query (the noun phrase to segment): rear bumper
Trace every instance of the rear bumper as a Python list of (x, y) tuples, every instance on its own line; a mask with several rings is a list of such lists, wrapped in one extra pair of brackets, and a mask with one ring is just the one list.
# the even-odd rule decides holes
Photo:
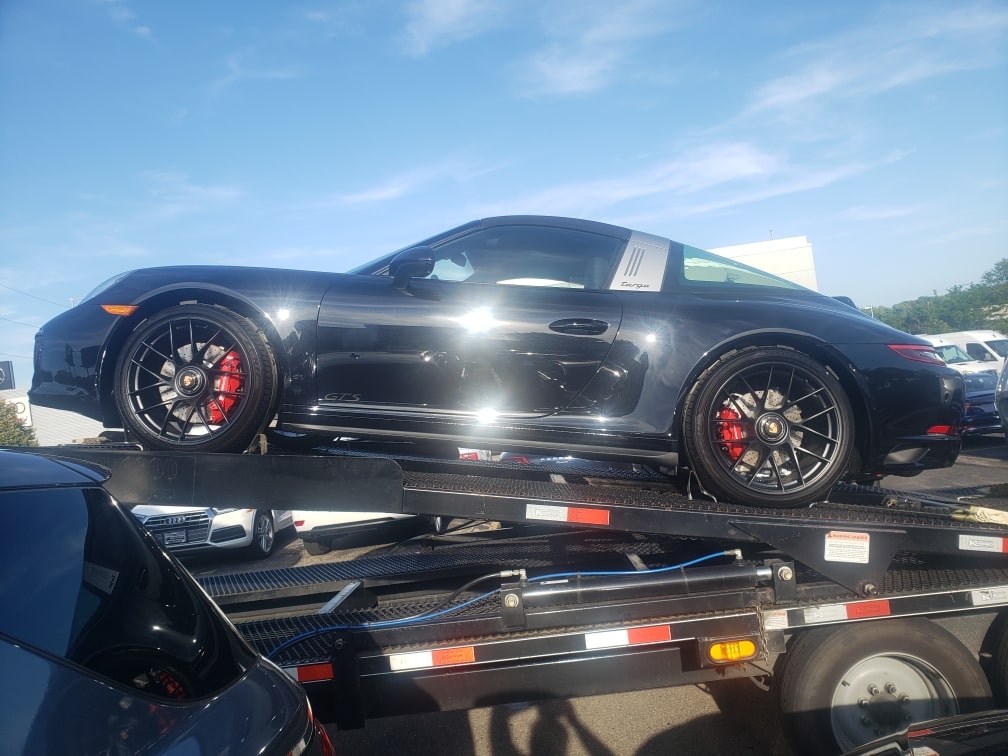
[(925, 470), (948, 467), (954, 464), (961, 450), (962, 440), (960, 435), (949, 435), (928, 434), (919, 436), (902, 438), (885, 456), (880, 472), (886, 475), (907, 476), (917, 475)]

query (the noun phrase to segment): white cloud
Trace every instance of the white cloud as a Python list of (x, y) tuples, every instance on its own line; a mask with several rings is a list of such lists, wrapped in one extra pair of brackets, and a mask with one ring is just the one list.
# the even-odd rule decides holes
[(408, 21), (404, 32), (406, 53), (421, 57), (434, 49), (472, 38), (499, 27), (505, 22), (508, 15), (508, 4), (490, 0), (415, 0), (408, 4), (406, 11)]
[[(526, 211), (540, 213), (592, 217), (613, 216), (624, 202), (636, 202), (640, 207), (649, 202), (665, 203), (669, 207), (683, 207), (686, 198), (701, 197), (706, 191), (717, 190), (720, 195), (732, 191), (737, 192), (739, 198), (726, 204), (749, 202), (758, 193), (765, 197), (794, 189), (776, 189), (772, 187), (791, 185), (773, 182), (793, 182), (796, 169), (788, 164), (784, 157), (744, 142), (730, 142), (719, 144), (710, 144), (652, 164), (638, 171), (615, 177), (565, 183), (534, 192), (519, 198), (484, 206), (483, 214), (493, 214)], [(694, 213), (707, 212), (720, 206), (713, 202), (707, 205), (697, 204)], [(744, 195), (740, 188), (748, 186), (764, 187)], [(805, 180), (812, 181), (810, 171)]]
[(529, 55), (518, 67), (524, 93), (530, 96), (554, 94), (583, 94), (603, 89), (622, 76), (632, 75), (635, 58), (645, 40), (664, 35), (676, 27), (680, 21), (680, 4), (661, 0), (626, 0), (617, 4), (606, 0), (554, 0), (543, 5), (538, 16), (549, 41), (544, 47)]
[(225, 61), (226, 72), (208, 85), (209, 92), (215, 93), (229, 87), (245, 81), (277, 81), (298, 78), (304, 75), (303, 71), (295, 67), (279, 68), (261, 68), (250, 65), (245, 61), (249, 53), (233, 53), (228, 55)]
[(890, 220), (914, 215), (919, 212), (920, 208), (909, 205), (857, 205), (849, 208), (839, 213), (838, 217), (844, 220), (861, 221)]
[(151, 38), (153, 33), (149, 26), (137, 23), (137, 15), (124, 0), (97, 0), (111, 20), (118, 26), (125, 29), (142, 38)]
[(847, 99), (871, 97), (893, 89), (957, 72), (988, 67), (1004, 55), (1004, 31), (1008, 28), (1008, 9), (984, 4), (942, 4), (935, 6), (903, 5), (884, 8), (865, 25), (820, 42), (802, 45), (787, 51), (784, 58), (793, 73), (776, 78), (757, 90), (745, 114), (786, 116), (799, 110)]
[(146, 211), (151, 217), (160, 218), (173, 217), (206, 211), (241, 198), (244, 193), (240, 187), (229, 185), (204, 185), (193, 183), (187, 174), (167, 171), (148, 171), (142, 175), (147, 183), (147, 192), (155, 202)]
[(460, 184), (499, 169), (500, 165), (479, 165), (453, 159), (449, 159), (436, 164), (415, 168), (388, 178), (372, 186), (353, 192), (334, 195), (321, 201), (318, 205), (325, 206), (376, 203), (394, 200), (414, 194), (423, 188), (437, 182), (448, 181)]

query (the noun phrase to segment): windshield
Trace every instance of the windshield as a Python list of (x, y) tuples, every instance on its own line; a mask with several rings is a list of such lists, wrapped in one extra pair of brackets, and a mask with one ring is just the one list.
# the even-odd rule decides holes
[(995, 340), (986, 341), (987, 346), (993, 350), (1003, 359), (1008, 357), (1008, 339), (993, 339)]
[(947, 364), (959, 364), (973, 361), (969, 354), (956, 345), (941, 345), (934, 348)]

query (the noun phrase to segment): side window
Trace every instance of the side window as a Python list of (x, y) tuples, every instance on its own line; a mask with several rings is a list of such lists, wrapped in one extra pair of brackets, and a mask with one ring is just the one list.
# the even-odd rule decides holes
[(991, 359), (986, 349), (981, 344), (974, 342), (965, 344), (965, 348), (967, 352), (973, 360), (984, 361)]
[(692, 247), (684, 246), (683, 269), (684, 282), (701, 284), (750, 285), (799, 290), (804, 287), (766, 272), (726, 258)]
[(433, 271), (427, 278), (433, 280), (505, 285), (586, 289), (600, 289), (608, 282), (616, 256), (623, 246), (621, 239), (580, 231), (529, 226), (491, 227), (435, 247), (436, 259)]

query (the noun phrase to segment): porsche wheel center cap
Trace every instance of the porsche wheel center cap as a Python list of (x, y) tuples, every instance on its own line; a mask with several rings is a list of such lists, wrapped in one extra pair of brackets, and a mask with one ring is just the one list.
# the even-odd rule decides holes
[(778, 444), (784, 441), (788, 435), (788, 423), (782, 415), (773, 412), (767, 413), (760, 417), (756, 424), (756, 428), (757, 434), (762, 441), (769, 444)]
[(177, 373), (175, 377), (175, 385), (176, 389), (180, 394), (188, 397), (192, 397), (196, 396), (202, 392), (206, 384), (206, 379), (204, 373), (196, 367), (187, 367)]

